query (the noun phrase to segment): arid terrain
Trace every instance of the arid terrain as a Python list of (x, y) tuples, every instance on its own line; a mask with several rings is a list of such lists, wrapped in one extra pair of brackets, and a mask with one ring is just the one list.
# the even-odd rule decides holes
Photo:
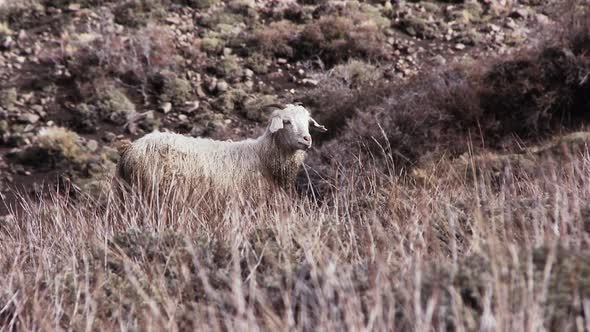
[[(5, 330), (296, 330), (495, 331), (590, 330), (590, 67), (590, 4), (584, 0), (442, 0), (438, 1), (234, 0), (0, 0), (0, 326)], [(217, 197), (176, 207), (131, 198), (121, 205), (110, 194), (110, 183), (118, 157), (117, 144), (156, 130), (177, 132), (196, 137), (238, 140), (261, 135), (270, 114), (265, 105), (297, 102), (307, 107), (328, 132), (313, 134), (314, 144), (297, 179), (296, 193), (276, 192), (268, 202)]]

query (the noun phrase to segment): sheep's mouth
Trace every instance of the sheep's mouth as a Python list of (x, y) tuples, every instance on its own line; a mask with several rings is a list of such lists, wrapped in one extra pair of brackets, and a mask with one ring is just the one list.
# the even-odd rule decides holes
[(309, 143), (302, 142), (298, 142), (298, 144), (299, 148), (303, 150), (307, 150), (311, 148), (311, 144)]

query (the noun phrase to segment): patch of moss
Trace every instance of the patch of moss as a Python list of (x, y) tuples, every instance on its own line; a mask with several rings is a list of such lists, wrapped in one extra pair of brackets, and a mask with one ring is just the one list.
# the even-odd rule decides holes
[(287, 20), (282, 20), (277, 22), (273, 22), (268, 25), (254, 31), (252, 36), (249, 42), (257, 51), (267, 55), (282, 57), (291, 57), (294, 55), (294, 51), (291, 45), (295, 39), (299, 30), (299, 28), (293, 23)]
[(81, 163), (87, 160), (88, 156), (79, 145), (79, 136), (74, 132), (62, 127), (48, 127), (50, 128), (45, 128), (40, 131), (37, 137), (37, 145), (41, 148), (54, 153), (72, 162)]
[(220, 26), (226, 25), (224, 26), (234, 27), (238, 25), (244, 24), (244, 16), (230, 12), (224, 10), (222, 11), (218, 11), (202, 18), (199, 22), (203, 26), (218, 32), (221, 32)]
[(270, 115), (267, 110), (264, 109), (265, 106), (272, 104), (276, 104), (279, 102), (278, 98), (274, 95), (263, 95), (256, 97), (252, 97), (245, 100), (242, 111), (243, 115), (248, 119), (260, 122), (266, 121)]
[(207, 9), (215, 5), (221, 1), (218, 0), (175, 0), (175, 2), (190, 6), (191, 7), (197, 9)]
[(122, 25), (133, 27), (145, 26), (149, 22), (155, 19), (158, 20), (164, 18), (166, 15), (166, 10), (161, 1), (162, 0), (128, 0), (119, 4), (114, 8), (113, 12), (115, 16), (115, 22)]
[(203, 51), (210, 54), (218, 54), (222, 52), (224, 47), (225, 47), (225, 43), (221, 38), (213, 36), (212, 34), (201, 39), (201, 43), (200, 44)]
[(190, 81), (178, 76), (174, 73), (169, 71), (164, 71), (155, 75), (151, 78), (151, 82), (158, 96), (158, 100), (162, 103), (169, 102), (176, 106), (182, 105), (191, 98), (192, 92), (192, 87)]
[(243, 70), (241, 65), (238, 61), (238, 57), (230, 54), (226, 56), (218, 62), (215, 68), (216, 71), (219, 75), (228, 79), (232, 79), (243, 76)]
[(259, 52), (255, 52), (245, 59), (245, 66), (253, 71), (257, 74), (265, 74), (268, 72), (269, 68), (269, 61), (263, 54)]
[(17, 162), (38, 168), (52, 168), (59, 164), (67, 163), (77, 168), (82, 168), (91, 157), (83, 148), (80, 144), (80, 137), (74, 132), (62, 127), (50, 127), (41, 129), (37, 135), (35, 143), (22, 150), (16, 152), (13, 156)]
[(99, 90), (97, 99), (95, 104), (101, 118), (115, 124), (122, 125), (126, 123), (128, 115), (136, 111), (135, 105), (127, 98), (124, 92), (113, 86), (107, 86)]
[(373, 65), (360, 60), (353, 59), (346, 62), (348, 63), (338, 65), (333, 68), (330, 73), (330, 78), (335, 80), (347, 87), (352, 88), (359, 88), (372, 85), (382, 77), (382, 72), (380, 69)]
[(369, 59), (379, 59), (385, 57), (387, 47), (384, 31), (380, 26), (370, 19), (364, 20), (364, 15), (357, 14), (351, 16), (329, 15), (321, 18), (313, 23), (307, 24), (295, 42), (297, 56), (301, 58), (306, 58), (318, 56), (329, 66), (333, 65), (353, 57)]
[(414, 36), (422, 38), (434, 38), (435, 32), (436, 31), (433, 25), (429, 23), (426, 19), (416, 16), (410, 16), (400, 20), (399, 26), (410, 36)]
[(18, 94), (16, 88), (11, 88), (0, 91), (0, 107), (7, 109), (11, 109), (16, 102), (18, 97)]
[(214, 108), (220, 112), (225, 113), (230, 113), (241, 106), (247, 95), (245, 91), (238, 89), (231, 89), (223, 94), (217, 98), (213, 104)]
[(73, 127), (74, 127), (82, 132), (86, 132), (91, 133), (95, 132), (98, 124), (99, 116), (94, 106), (82, 103), (75, 107), (72, 111)]

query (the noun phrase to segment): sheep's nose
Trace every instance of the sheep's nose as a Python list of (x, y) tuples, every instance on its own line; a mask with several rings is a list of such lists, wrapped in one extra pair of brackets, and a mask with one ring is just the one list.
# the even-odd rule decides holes
[(303, 140), (306, 142), (310, 143), (311, 141), (311, 136), (309, 135), (305, 135), (307, 136), (303, 136)]

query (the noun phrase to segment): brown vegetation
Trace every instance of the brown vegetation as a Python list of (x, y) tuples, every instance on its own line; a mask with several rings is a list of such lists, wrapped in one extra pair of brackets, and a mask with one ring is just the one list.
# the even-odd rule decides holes
[[(494, 57), (427, 68), (413, 78), (400, 67), (400, 58), (422, 60), (418, 47), (437, 47), (446, 30), (431, 36), (414, 30), (432, 15), (443, 14), (463, 25), (486, 20), (499, 32), (487, 2), (467, 1), (409, 2), (403, 16), (398, 15), (401, 5), (382, 1), (354, 2), (303, 0), (286, 5), (252, 7), (241, 1), (133, 0), (119, 1), (32, 1), (0, 11), (2, 48), (29, 41), (17, 31), (30, 28), (38, 17), (54, 19), (68, 28), (49, 30), (59, 41), (39, 53), (39, 64), (24, 63), (19, 73), (31, 71), (35, 85), (25, 80), (0, 88), (0, 172), (9, 169), (27, 187), (27, 172), (47, 171), (60, 179), (59, 190), (32, 197), (0, 196), (11, 212), (0, 218), (0, 327), (9, 330), (282, 330), (583, 330), (590, 323), (590, 136), (586, 131), (590, 101), (590, 15), (584, 2), (570, 1), (557, 31), (541, 30), (544, 41), (533, 47)], [(173, 190), (149, 202), (131, 194), (122, 201), (113, 195), (106, 181), (119, 154), (108, 144), (157, 127), (179, 128), (194, 135), (248, 136), (267, 115), (260, 106), (289, 100), (302, 101), (330, 131), (316, 140), (298, 180), (298, 194), (274, 193), (262, 201), (246, 195), (231, 199), (203, 193), (202, 199), (175, 205)], [(448, 36), (455, 52), (470, 54), (454, 46), (469, 32), (467, 28)], [(97, 7), (115, 16), (85, 21)], [(404, 44), (413, 28), (416, 44)], [(430, 20), (423, 31), (439, 28)], [(70, 175), (83, 178), (61, 184)], [(424, 10), (412, 20), (412, 10)], [(506, 15), (535, 15), (508, 11)]]

